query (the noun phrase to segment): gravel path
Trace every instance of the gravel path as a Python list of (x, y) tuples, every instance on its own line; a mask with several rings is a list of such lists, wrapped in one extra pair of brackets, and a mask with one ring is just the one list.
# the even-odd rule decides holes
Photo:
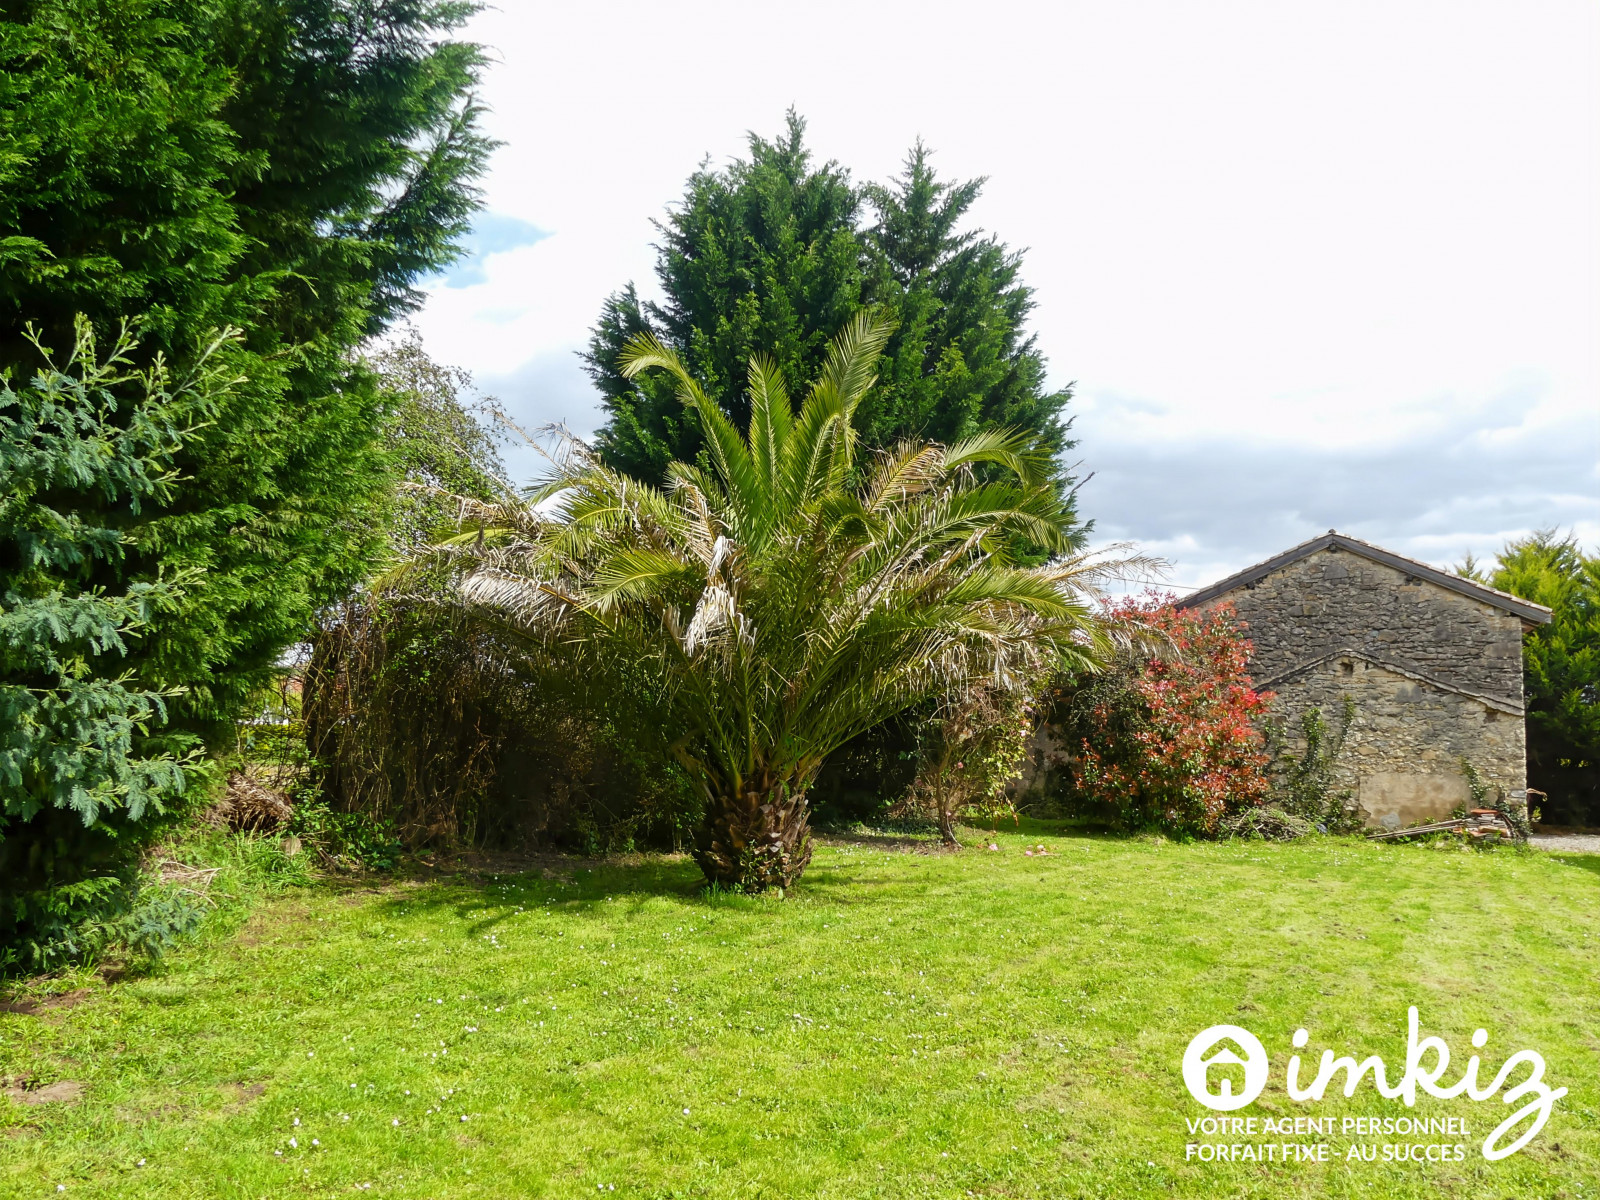
[(1543, 850), (1571, 853), (1600, 854), (1600, 835), (1590, 834), (1535, 834), (1530, 839), (1530, 845)]

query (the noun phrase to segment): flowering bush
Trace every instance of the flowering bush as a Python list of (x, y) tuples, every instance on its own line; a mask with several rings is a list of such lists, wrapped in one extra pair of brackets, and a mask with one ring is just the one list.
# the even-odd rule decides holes
[(1123, 824), (1137, 828), (1157, 827), (1189, 836), (1212, 836), (1225, 813), (1260, 804), (1269, 790), (1268, 758), (1253, 722), (1263, 714), (1269, 696), (1254, 691), (1247, 674), (1251, 648), (1230, 604), (1202, 611), (1176, 609), (1168, 599), (1153, 595), (1120, 602), (1107, 616), (1126, 635), (1129, 647), (1104, 674), (1088, 677), (1061, 694), (1054, 720), (1072, 761), (1071, 799), (1080, 808), (1113, 812)]

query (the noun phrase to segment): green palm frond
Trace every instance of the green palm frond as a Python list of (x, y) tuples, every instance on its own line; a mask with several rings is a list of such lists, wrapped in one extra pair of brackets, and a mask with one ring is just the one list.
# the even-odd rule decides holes
[(786, 383), (775, 360), (766, 355), (755, 355), (749, 361), (749, 395), (751, 407), (750, 432), (750, 445), (763, 492), (763, 502), (769, 504), (776, 489), (779, 472), (779, 450), (788, 440), (793, 420)]
[(855, 408), (875, 381), (878, 361), (894, 328), (894, 323), (883, 310), (863, 309), (849, 322), (830, 346), (816, 390), (830, 396), (843, 410), (847, 419), (853, 418)]
[(904, 442), (889, 451), (880, 453), (876, 469), (872, 472), (862, 493), (861, 502), (869, 509), (878, 510), (885, 506), (904, 502), (913, 496), (921, 494), (943, 476), (947, 470), (948, 450), (929, 443)]
[(694, 412), (702, 428), (714, 467), (728, 489), (737, 497), (741, 514), (759, 518), (763, 511), (761, 482), (751, 447), (715, 401), (707, 396), (675, 353), (651, 334), (642, 334), (627, 343), (622, 354), (621, 367), (624, 377), (631, 378), (649, 368), (666, 369), (676, 379), (679, 400)]
[(672, 586), (696, 585), (704, 583), (705, 572), (696, 564), (662, 550), (646, 547), (634, 547), (610, 555), (587, 583), (588, 604), (600, 613), (609, 612), (626, 603), (650, 601), (659, 598)]
[(1024, 431), (999, 428), (992, 428), (979, 431), (949, 446), (943, 453), (946, 470), (980, 462), (997, 464), (1013, 474), (1023, 486), (1036, 487), (1043, 483), (1047, 476), (1051, 462), (1049, 454), (1041, 450), (1035, 440)]

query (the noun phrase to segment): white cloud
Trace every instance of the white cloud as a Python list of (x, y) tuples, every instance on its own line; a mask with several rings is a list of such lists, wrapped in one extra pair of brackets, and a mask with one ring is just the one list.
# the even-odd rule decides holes
[[(1461, 6), (1432, 3), (1243, 4), (672, 4), (506, 5), (474, 26), (502, 60), (486, 82), (491, 132), (505, 140), (486, 185), (491, 209), (551, 235), (483, 258), (480, 285), (435, 288), (418, 322), (434, 355), (468, 367), (525, 413), (593, 430), (596, 400), (575, 359), (606, 295), (631, 280), (652, 291), (652, 226), (701, 157), (741, 153), (747, 129), (774, 135), (790, 102), (809, 118), (812, 149), (869, 179), (887, 176), (919, 133), (949, 176), (989, 175), (975, 219), (1028, 253), (1024, 275), (1039, 293), (1033, 323), (1057, 381), (1078, 380), (1080, 455), (1100, 475), (1083, 496), (1100, 525), (1169, 553), (1181, 578), (1198, 582), (1331, 525), (1448, 559), (1534, 525), (1600, 521), (1592, 453), (1600, 426), (1600, 7), (1586, 1)], [(1265, 479), (1242, 507), (1230, 482)]]

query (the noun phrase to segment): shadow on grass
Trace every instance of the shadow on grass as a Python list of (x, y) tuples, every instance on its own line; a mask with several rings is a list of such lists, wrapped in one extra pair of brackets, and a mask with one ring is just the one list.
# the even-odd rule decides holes
[[(1014, 820), (1005, 819), (995, 825), (979, 825), (963, 821), (957, 826), (958, 837), (968, 845), (1006, 836), (1125, 840), (1136, 835), (1091, 818), (1045, 818), (1023, 815)], [(813, 831), (820, 842), (833, 845), (854, 844), (889, 849), (897, 848), (928, 853), (937, 853), (955, 849), (942, 846), (935, 823), (930, 822), (886, 822), (877, 825), (864, 823), (832, 826), (814, 826)]]
[(379, 912), (391, 915), (428, 911), (447, 912), (466, 924), (473, 935), (483, 935), (512, 919), (521, 910), (541, 908), (568, 913), (598, 911), (601, 905), (626, 904), (636, 909), (658, 897), (683, 901), (696, 899), (705, 887), (700, 870), (684, 856), (643, 856), (637, 861), (614, 862), (569, 858), (540, 860), (544, 865), (493, 872), (428, 877), (402, 894), (387, 894), (377, 907)]
[[(702, 906), (760, 909), (783, 900), (773, 895), (752, 896), (708, 888), (699, 869), (687, 855), (642, 855), (607, 861), (547, 854), (534, 856), (501, 855), (458, 861), (455, 872), (434, 867), (430, 873), (414, 875), (402, 894), (389, 889), (375, 909), (380, 916), (431, 911), (450, 914), (476, 936), (482, 936), (511, 920), (520, 911), (539, 907), (567, 913), (609, 912), (636, 910), (659, 898)], [(945, 848), (933, 830), (877, 829), (861, 826), (815, 830), (822, 844), (930, 855), (973, 853), (997, 833), (992, 830), (962, 825), (963, 848)], [(1056, 820), (1023, 816), (1018, 823), (1003, 823), (997, 836), (1093, 839), (1128, 837), (1096, 823), (1078, 819)], [(792, 894), (848, 904), (873, 882), (839, 875), (839, 866), (814, 864)], [(372, 888), (355, 885), (350, 890), (372, 892)]]
[(927, 835), (855, 828), (819, 830), (813, 833), (817, 844), (835, 847), (859, 847), (927, 854), (947, 852), (953, 849), (944, 846), (936, 835)]
[(1600, 876), (1600, 855), (1594, 854), (1575, 854), (1561, 853), (1550, 855), (1554, 860), (1568, 866)]

